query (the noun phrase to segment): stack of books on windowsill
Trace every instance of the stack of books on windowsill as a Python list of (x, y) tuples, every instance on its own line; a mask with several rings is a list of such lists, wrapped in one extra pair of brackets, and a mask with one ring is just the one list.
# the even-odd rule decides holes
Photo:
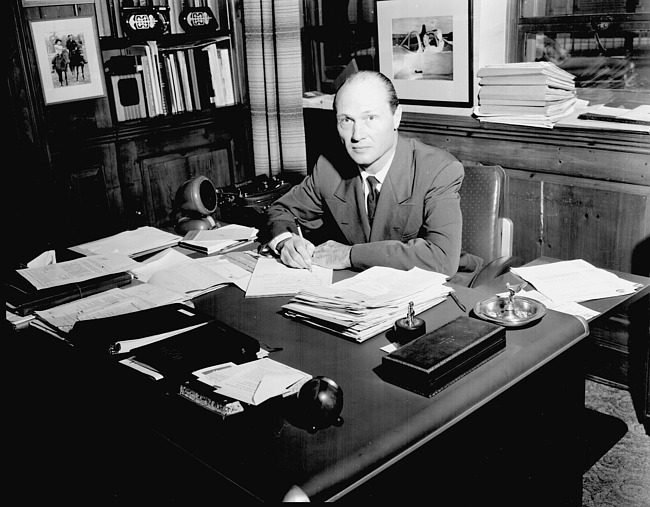
[(574, 76), (550, 62), (524, 62), (484, 66), (478, 71), (479, 83), (478, 100), (479, 104), (473, 112), (480, 121), (552, 128), (555, 123), (572, 112), (577, 102)]

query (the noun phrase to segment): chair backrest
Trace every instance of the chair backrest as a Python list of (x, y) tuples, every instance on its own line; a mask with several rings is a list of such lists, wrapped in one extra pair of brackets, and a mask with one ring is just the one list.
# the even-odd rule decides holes
[(481, 257), (486, 263), (503, 256), (512, 254), (512, 222), (507, 218), (501, 216), (502, 210), (502, 205), (507, 186), (507, 176), (503, 168), (497, 165), (491, 166), (476, 165), (465, 163), (465, 177), (460, 192), (461, 199), (460, 204), (463, 217), (462, 250)]

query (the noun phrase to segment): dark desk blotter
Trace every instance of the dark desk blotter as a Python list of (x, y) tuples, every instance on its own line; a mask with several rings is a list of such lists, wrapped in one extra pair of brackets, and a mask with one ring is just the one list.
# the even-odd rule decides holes
[(418, 338), (382, 358), (382, 374), (390, 382), (427, 397), (431, 397), (446, 387), (504, 350), (506, 345), (505, 327), (464, 316), (460, 316), (443, 326)]

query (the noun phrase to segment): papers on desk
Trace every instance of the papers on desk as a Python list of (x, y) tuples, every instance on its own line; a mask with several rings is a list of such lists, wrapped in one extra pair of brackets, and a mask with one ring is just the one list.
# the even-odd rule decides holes
[(328, 287), (318, 287), (302, 290), (288, 303), (282, 307), (287, 316), (298, 319), (314, 326), (324, 328), (341, 336), (361, 342), (392, 327), (397, 319), (404, 317), (407, 313), (409, 302), (413, 302), (416, 314), (434, 306), (443, 301), (453, 289), (445, 284), (447, 275), (415, 268), (407, 271), (384, 267), (373, 267), (355, 276), (333, 284)]
[(192, 259), (181, 253), (171, 249), (160, 253), (143, 263), (138, 263), (126, 258), (136, 266), (131, 271), (137, 276), (139, 281), (123, 288), (108, 290), (100, 294), (84, 298), (46, 310), (35, 312), (40, 320), (51, 327), (53, 331), (68, 333), (77, 321), (95, 319), (129, 313), (173, 303), (184, 302), (198, 295), (215, 290), (228, 283), (233, 283), (244, 289), (250, 277), (250, 272), (221, 256)]
[(188, 232), (183, 238), (179, 245), (207, 254), (211, 254), (219, 252), (224, 253), (238, 247), (252, 243), (259, 231), (255, 228), (232, 224), (217, 228), (208, 230), (197, 230)]
[(198, 380), (213, 387), (217, 394), (238, 400), (251, 405), (258, 405), (275, 396), (285, 396), (297, 392), (305, 381), (312, 379), (311, 375), (273, 360), (267, 357), (238, 365), (230, 363), (208, 367), (192, 372)]
[(312, 270), (291, 268), (283, 264), (278, 260), (274, 258), (260, 257), (257, 261), (247, 288), (245, 298), (283, 296), (292, 296), (304, 289), (328, 286), (332, 281), (333, 269), (313, 265)]
[(132, 231), (125, 231), (109, 237), (71, 247), (70, 250), (86, 255), (101, 255), (119, 253), (131, 257), (135, 257), (158, 251), (178, 244), (182, 237), (177, 235), (163, 231), (154, 227), (144, 226)]
[(105, 292), (46, 310), (37, 311), (36, 314), (40, 320), (62, 333), (67, 334), (77, 321), (89, 320), (125, 314), (173, 303), (185, 301), (187, 297), (183, 294), (176, 293), (157, 287), (146, 284), (137, 284), (124, 289), (112, 289)]
[(71, 283), (77, 283), (104, 275), (130, 270), (139, 264), (124, 254), (101, 254), (72, 260), (33, 268), (18, 269), (17, 272), (28, 281), (37, 289), (42, 289), (59, 286)]
[(634, 293), (639, 285), (623, 279), (608, 271), (596, 267), (581, 259), (567, 261), (555, 262), (536, 266), (511, 268), (512, 272), (532, 285), (555, 305), (560, 305), (573, 302), (573, 303)]
[(232, 281), (213, 269), (173, 249), (167, 249), (142, 262), (139, 266), (131, 270), (139, 280), (177, 293), (182, 293), (190, 297), (194, 297), (216, 289)]

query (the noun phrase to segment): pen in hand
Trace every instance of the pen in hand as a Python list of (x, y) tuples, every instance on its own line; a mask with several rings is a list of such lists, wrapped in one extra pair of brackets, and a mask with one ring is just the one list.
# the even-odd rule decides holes
[[(300, 238), (303, 243), (305, 246), (305, 242), (301, 226), (297, 217), (294, 217), (294, 219), (298, 232)], [(309, 259), (308, 264), (308, 268), (311, 273), (312, 269), (311, 262)]]

